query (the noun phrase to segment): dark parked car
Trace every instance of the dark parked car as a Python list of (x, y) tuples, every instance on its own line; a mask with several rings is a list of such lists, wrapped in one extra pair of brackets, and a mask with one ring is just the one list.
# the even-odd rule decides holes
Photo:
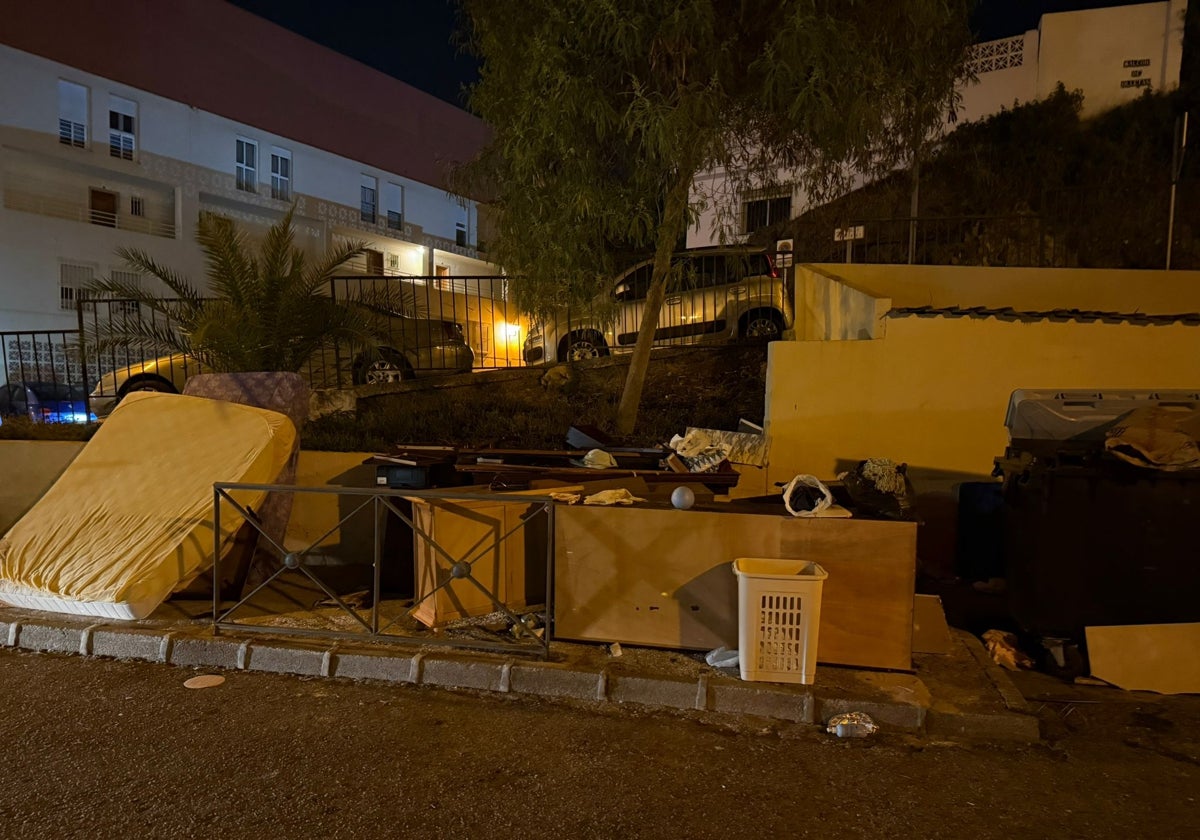
[(10, 383), (0, 387), (0, 416), (26, 416), (35, 422), (58, 423), (85, 423), (96, 419), (95, 415), (88, 411), (87, 396), (85, 388), (64, 383), (35, 381)]

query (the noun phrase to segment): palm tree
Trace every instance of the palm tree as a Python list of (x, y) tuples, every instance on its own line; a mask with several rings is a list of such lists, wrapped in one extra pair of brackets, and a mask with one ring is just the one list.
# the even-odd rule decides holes
[(348, 243), (334, 248), (313, 262), (295, 244), (292, 222), (294, 208), (268, 230), (257, 250), (230, 219), (208, 212), (200, 216), (196, 238), (205, 255), (210, 296), (204, 294), (188, 279), (139, 249), (121, 248), (116, 252), (132, 270), (158, 278), (175, 297), (165, 298), (149, 293), (133, 283), (105, 277), (88, 288), (114, 298), (132, 301), (161, 317), (107, 319), (89, 330), (88, 341), (97, 351), (132, 346), (151, 346), (161, 354), (185, 354), (215, 372), (278, 371), (297, 372), (317, 353), (341, 341), (372, 349), (377, 345), (377, 330), (369, 311), (334, 299), (329, 293), (329, 279), (350, 260), (363, 253), (365, 243)]

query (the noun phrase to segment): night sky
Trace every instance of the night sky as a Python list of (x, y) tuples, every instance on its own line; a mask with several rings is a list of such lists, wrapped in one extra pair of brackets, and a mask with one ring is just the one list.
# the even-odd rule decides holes
[[(477, 68), (473, 59), (460, 53), (450, 39), (458, 23), (453, 0), (269, 0), (229, 0), (236, 5), (460, 107), (464, 104), (462, 90), (477, 78)], [(1036, 27), (1040, 14), (1130, 4), (1130, 0), (981, 0), (971, 23), (979, 40), (990, 40), (1014, 35)]]

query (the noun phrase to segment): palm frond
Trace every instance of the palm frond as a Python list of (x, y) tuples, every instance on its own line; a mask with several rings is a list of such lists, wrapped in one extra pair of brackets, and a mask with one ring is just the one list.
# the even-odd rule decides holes
[(177, 298), (194, 301), (199, 301), (202, 297), (194, 285), (185, 276), (158, 262), (144, 250), (121, 247), (116, 250), (117, 256), (121, 258), (127, 267), (142, 274), (153, 276), (162, 282)]
[(257, 275), (257, 267), (253, 259), (247, 253), (248, 245), (246, 236), (230, 219), (210, 213), (200, 215), (197, 231), (197, 240), (205, 254), (209, 284), (214, 293), (240, 306), (248, 305), (253, 295), (253, 289)]
[[(123, 248), (119, 253), (133, 270), (159, 278), (176, 298), (158, 298), (133, 283), (106, 277), (90, 285), (89, 290), (138, 303), (138, 309), (110, 311), (108, 319), (96, 319), (83, 336), (96, 353), (122, 348), (128, 353), (184, 353), (216, 371), (301, 370), (316, 354), (344, 341), (365, 348), (377, 347), (384, 321), (364, 308), (336, 300), (328, 282), (347, 261), (363, 253), (365, 243), (345, 242), (313, 261), (297, 246), (293, 225), (294, 212), (290, 211), (268, 230), (256, 249), (231, 219), (205, 214), (199, 220), (197, 238), (206, 258), (206, 273), (211, 295), (202, 295), (184, 276), (158, 263), (144, 251)], [(393, 311), (404, 303), (392, 302)]]
[(311, 295), (326, 286), (331, 278), (351, 260), (363, 254), (367, 248), (368, 243), (364, 241), (351, 241), (336, 246), (331, 249), (318, 261), (307, 267), (304, 277), (304, 287)]
[(259, 274), (265, 283), (275, 282), (282, 278), (286, 278), (291, 272), (290, 264), (295, 253), (293, 219), (295, 208), (294, 203), (282, 219), (269, 228), (262, 242)]
[(196, 355), (195, 350), (187, 334), (181, 332), (171, 320), (125, 318), (84, 325), (84, 338), (90, 351), (101, 354), (116, 350), (126, 351), (134, 347), (150, 357), (172, 354)]

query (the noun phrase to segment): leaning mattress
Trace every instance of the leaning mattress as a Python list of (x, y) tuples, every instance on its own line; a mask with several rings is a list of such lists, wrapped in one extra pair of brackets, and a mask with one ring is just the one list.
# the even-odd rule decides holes
[[(295, 425), (283, 414), (233, 403), (178, 395), (138, 392), (127, 396), (46, 494), (0, 540), (0, 600), (14, 606), (119, 619), (145, 618), (173, 591), (211, 566), (214, 548), (214, 482), (271, 483), (290, 458), (296, 439)], [(221, 543), (226, 547), (244, 520), (230, 505), (222, 506)], [(238, 491), (230, 493), (243, 506), (256, 510), (266, 496), (264, 491)]]

